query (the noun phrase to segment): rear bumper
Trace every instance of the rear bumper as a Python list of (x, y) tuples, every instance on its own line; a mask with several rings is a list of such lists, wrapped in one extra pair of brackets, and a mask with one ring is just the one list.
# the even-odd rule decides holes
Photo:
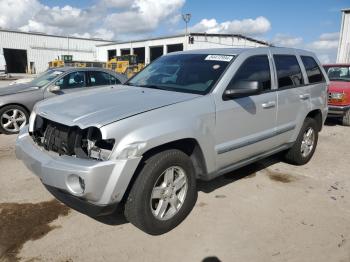
[[(110, 205), (117, 205), (122, 199), (133, 175), (141, 159), (137, 158), (118, 160), (99, 161), (87, 159), (83, 159), (67, 156), (60, 156), (44, 150), (34, 143), (28, 132), (27, 126), (20, 133), (16, 142), (16, 155), (18, 159), (22, 160), (29, 170), (39, 177), (42, 182), (54, 196), (71, 207), (79, 211), (86, 209), (91, 210), (94, 215), (109, 208)], [(84, 190), (78, 191), (80, 183), (80, 178), (84, 183)], [(71, 179), (75, 176), (78, 180)]]
[(350, 105), (344, 106), (338, 106), (332, 105), (328, 105), (329, 110), (328, 112), (328, 116), (343, 116), (349, 109), (350, 111)]

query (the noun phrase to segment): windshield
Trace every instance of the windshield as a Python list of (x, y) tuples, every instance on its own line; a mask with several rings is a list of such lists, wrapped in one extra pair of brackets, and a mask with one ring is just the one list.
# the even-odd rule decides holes
[(40, 75), (36, 78), (31, 81), (31, 85), (39, 87), (43, 87), (44, 86), (53, 80), (58, 76), (64, 72), (57, 70), (48, 70)]
[(350, 81), (350, 66), (324, 66), (324, 68), (330, 80), (337, 81)]
[(125, 84), (129, 85), (173, 91), (200, 94), (207, 94), (218, 80), (234, 56), (199, 54), (179, 54), (164, 56), (156, 60)]

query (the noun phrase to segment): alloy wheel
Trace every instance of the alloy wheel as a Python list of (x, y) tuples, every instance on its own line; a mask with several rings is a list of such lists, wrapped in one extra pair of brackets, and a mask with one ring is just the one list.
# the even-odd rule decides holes
[(152, 212), (155, 217), (160, 220), (167, 220), (171, 218), (177, 214), (182, 206), (185, 200), (187, 194), (188, 186), (188, 179), (184, 171), (181, 167), (177, 166), (173, 166), (168, 168), (160, 175), (155, 184), (152, 190), (151, 198), (150, 203)]
[(314, 147), (315, 139), (315, 133), (314, 129), (310, 127), (305, 131), (303, 135), (303, 139), (301, 145), (301, 153), (304, 158), (308, 157), (310, 153), (311, 153)]
[(26, 125), (27, 121), (27, 117), (26, 117), (25, 113), (18, 109), (9, 109), (2, 114), (0, 120), (1, 127), (6, 131), (11, 133), (15, 133), (19, 132), (21, 128), (22, 128)]

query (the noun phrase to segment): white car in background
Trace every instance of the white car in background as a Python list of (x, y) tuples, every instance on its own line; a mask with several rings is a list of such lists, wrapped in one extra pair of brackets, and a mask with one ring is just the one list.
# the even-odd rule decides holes
[(1, 52), (0, 55), (0, 74), (5, 74), (6, 64), (6, 62), (3, 54)]

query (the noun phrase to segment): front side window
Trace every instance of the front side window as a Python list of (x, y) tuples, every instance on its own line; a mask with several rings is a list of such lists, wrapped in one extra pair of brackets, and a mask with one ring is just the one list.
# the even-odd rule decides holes
[(276, 67), (277, 72), (278, 84), (278, 88), (281, 89), (292, 88), (300, 86), (304, 84), (304, 83), (300, 67), (298, 62), (296, 56), (292, 55), (274, 55), (274, 59)]
[(85, 73), (86, 72), (79, 71), (77, 72), (75, 72), (68, 74), (56, 82), (56, 85), (60, 86), (61, 89), (80, 88), (86, 86)]
[(324, 66), (324, 68), (328, 76), (331, 81), (346, 81), (344, 82), (350, 81), (350, 66), (344, 66), (338, 65), (340, 66), (335, 65), (333, 66)]
[(138, 86), (142, 87), (160, 89), (172, 91), (199, 94), (203, 95), (209, 93), (229, 64), (235, 57), (231, 55), (192, 54), (177, 54), (175, 55), (169, 55), (161, 57), (152, 63), (134, 77), (127, 82), (126, 85)]
[(324, 81), (324, 78), (322, 73), (318, 65), (314, 59), (315, 58), (313, 58), (309, 56), (301, 56), (301, 58), (305, 68), (309, 82), (310, 84), (322, 82)]
[(269, 61), (267, 55), (260, 55), (251, 57), (244, 61), (232, 79), (227, 89), (232, 89), (237, 86), (241, 86), (248, 82), (257, 82), (262, 91), (271, 90), (271, 79)]
[(109, 85), (114, 84), (119, 84), (120, 82), (120, 81), (111, 75), (107, 73), (99, 71), (93, 71), (89, 72), (89, 80), (91, 86)]

